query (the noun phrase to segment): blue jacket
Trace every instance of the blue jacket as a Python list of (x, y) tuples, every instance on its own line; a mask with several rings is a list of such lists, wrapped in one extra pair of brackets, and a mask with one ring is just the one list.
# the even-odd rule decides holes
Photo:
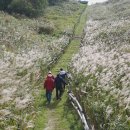
[(55, 79), (55, 87), (59, 89), (62, 88), (62, 85), (67, 83), (65, 81), (59, 74)]

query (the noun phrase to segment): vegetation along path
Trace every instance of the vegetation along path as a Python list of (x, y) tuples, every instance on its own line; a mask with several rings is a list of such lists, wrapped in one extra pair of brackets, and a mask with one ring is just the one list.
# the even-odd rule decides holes
[[(44, 96), (43, 98), (43, 94), (46, 92), (41, 91), (40, 105), (42, 106), (41, 109), (41, 111), (37, 119), (36, 124), (35, 130), (81, 130), (83, 129), (80, 121), (77, 115), (70, 104), (67, 101), (67, 93), (65, 92), (62, 97), (62, 99), (61, 101), (57, 101), (55, 98), (55, 90), (54, 90), (52, 98), (52, 102), (49, 107), (45, 105), (46, 102)], [(63, 68), (66, 70), (72, 57), (78, 50), (80, 46), (81, 38), (79, 37), (81, 37), (83, 33), (83, 29), (86, 22), (86, 17), (87, 15), (86, 8), (81, 15), (79, 19), (78, 23), (75, 27), (74, 32), (74, 39), (73, 37), (69, 45), (65, 51), (65, 52), (58, 61), (57, 63), (52, 69), (53, 74), (55, 75), (59, 72), (59, 68)], [(75, 36), (78, 36), (78, 38), (75, 38)]]

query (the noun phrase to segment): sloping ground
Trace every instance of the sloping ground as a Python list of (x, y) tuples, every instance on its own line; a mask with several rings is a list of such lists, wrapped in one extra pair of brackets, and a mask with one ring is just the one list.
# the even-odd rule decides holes
[[(39, 116), (37, 117), (35, 130), (74, 130), (83, 130), (80, 120), (74, 110), (70, 103), (68, 102), (67, 89), (64, 93), (61, 100), (59, 101), (58, 102), (55, 98), (55, 91), (54, 89), (52, 100), (52, 102), (50, 106), (46, 106), (46, 99), (42, 97), (45, 93), (45, 91), (41, 90), (41, 94), (38, 100), (40, 102), (38, 103), (39, 109)], [(68, 67), (71, 59), (73, 55), (77, 52), (80, 46), (80, 43), (81, 39), (72, 39), (69, 45), (62, 56), (60, 58), (57, 63), (52, 69), (53, 74), (56, 75), (61, 67), (67, 70)], [(77, 23), (75, 28), (74, 35), (82, 36), (84, 26), (86, 22), (87, 13), (86, 9), (86, 5), (85, 7), (85, 11), (84, 9), (83, 12)]]
[(23, 129), (30, 129), (34, 128), (34, 120), (38, 112), (37, 108), (37, 98), (36, 98), (39, 93), (39, 85), (43, 77), (44, 72), (47, 68), (48, 63), (54, 58), (58, 56), (62, 52), (64, 48), (69, 42), (69, 38), (68, 34), (73, 34), (73, 27), (77, 20), (80, 14), (84, 7), (85, 6), (80, 4), (76, 2), (66, 2), (58, 6), (50, 7), (45, 12), (44, 16), (37, 19), (29, 19), (25, 17), (14, 14), (14, 16), (9, 15), (3, 12), (0, 12), (0, 72), (0, 129), (10, 130)]
[[(130, 14), (130, 0), (109, 0), (108, 2), (101, 4), (97, 4), (89, 7), (88, 12), (89, 10), (89, 19), (87, 23), (85, 31), (86, 33), (79, 53), (73, 58), (72, 63), (71, 69), (74, 76), (74, 80), (76, 88), (78, 92), (76, 93), (78, 97), (81, 101), (84, 106), (87, 116), (88, 114), (95, 127), (95, 129), (100, 130), (130, 130)], [(84, 90), (87, 94), (83, 93)]]

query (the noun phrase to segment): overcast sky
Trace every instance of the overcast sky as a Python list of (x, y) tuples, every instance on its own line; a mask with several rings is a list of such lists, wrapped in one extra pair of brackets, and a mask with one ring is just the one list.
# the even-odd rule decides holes
[(108, 0), (87, 0), (89, 1), (89, 5), (101, 2), (104, 2)]

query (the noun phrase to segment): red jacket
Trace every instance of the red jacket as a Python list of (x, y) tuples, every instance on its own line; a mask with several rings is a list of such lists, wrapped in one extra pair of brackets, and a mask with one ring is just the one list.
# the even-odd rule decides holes
[(53, 91), (55, 85), (54, 82), (54, 76), (48, 75), (44, 83), (44, 88), (48, 91)]

